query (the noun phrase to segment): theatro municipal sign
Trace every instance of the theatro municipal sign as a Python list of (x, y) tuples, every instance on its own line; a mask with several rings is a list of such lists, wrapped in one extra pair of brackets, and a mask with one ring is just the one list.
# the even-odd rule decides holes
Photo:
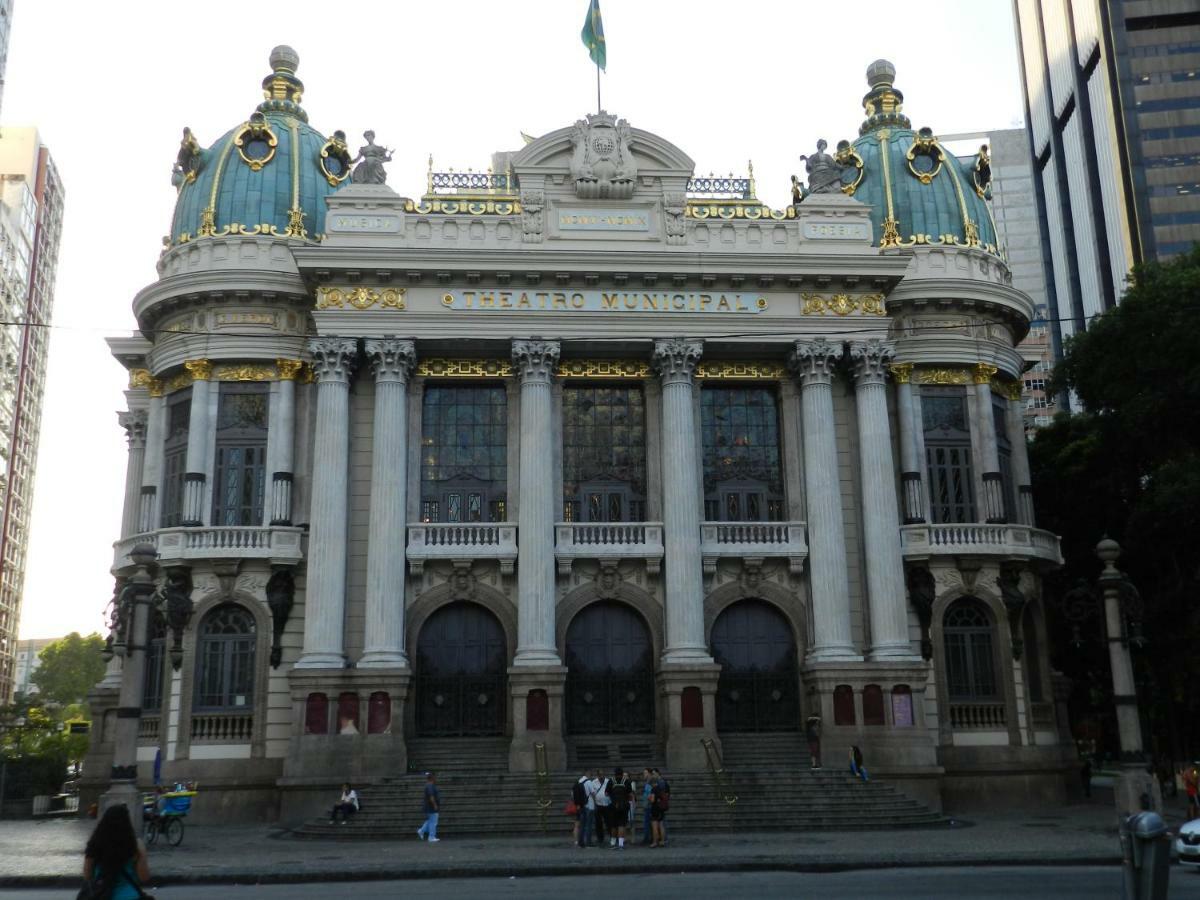
[(767, 309), (770, 303), (766, 297), (752, 294), (655, 291), (544, 291), (454, 290), (445, 293), (440, 300), (444, 308), (456, 310), (475, 310), (487, 312), (518, 310), (555, 312), (607, 312), (680, 313), (694, 312), (755, 314)]

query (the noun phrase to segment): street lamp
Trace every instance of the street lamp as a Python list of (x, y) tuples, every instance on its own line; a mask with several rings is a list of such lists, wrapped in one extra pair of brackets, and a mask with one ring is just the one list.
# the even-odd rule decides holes
[(157, 553), (154, 547), (148, 544), (137, 544), (128, 555), (136, 568), (116, 599), (116, 619), (119, 624), (113, 645), (113, 651), (124, 658), (118, 704), (110, 787), (100, 798), (101, 811), (120, 802), (126, 804), (137, 834), (141, 831), (142, 810), (137, 785), (137, 745), (150, 612), (156, 590), (153, 578)]

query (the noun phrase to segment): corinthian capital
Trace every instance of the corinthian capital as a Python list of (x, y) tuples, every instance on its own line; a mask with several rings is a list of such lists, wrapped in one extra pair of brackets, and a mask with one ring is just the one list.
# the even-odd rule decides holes
[(126, 430), (129, 450), (145, 448), (148, 417), (147, 411), (139, 410), (117, 412), (119, 424)]
[(195, 360), (186, 360), (183, 364), (184, 368), (191, 376), (194, 381), (208, 381), (212, 378), (213, 365), (211, 361), (206, 359), (197, 359)]
[(794, 348), (788, 360), (788, 364), (793, 374), (802, 386), (813, 384), (831, 384), (834, 373), (834, 369), (843, 352), (842, 342), (831, 342), (823, 337), (810, 340), (799, 340), (795, 342)]
[(884, 383), (891, 363), (895, 354), (894, 344), (874, 338), (866, 340), (850, 342), (849, 347), (850, 358), (854, 365), (857, 383)]
[(552, 377), (560, 357), (560, 344), (556, 341), (528, 340), (513, 340), (512, 345), (512, 358), (522, 382), (535, 381), (549, 381)]
[(377, 382), (395, 382), (406, 383), (416, 361), (415, 341), (388, 337), (381, 339), (369, 339), (364, 342), (365, 353), (370, 363)]
[(308, 349), (313, 358), (312, 365), (314, 373), (318, 382), (335, 382), (348, 383), (353, 370), (357, 349), (357, 339), (337, 337), (312, 338), (308, 343)]
[(652, 357), (653, 367), (661, 377), (664, 384), (679, 382), (690, 382), (703, 352), (703, 342), (698, 340), (674, 339), (655, 341)]

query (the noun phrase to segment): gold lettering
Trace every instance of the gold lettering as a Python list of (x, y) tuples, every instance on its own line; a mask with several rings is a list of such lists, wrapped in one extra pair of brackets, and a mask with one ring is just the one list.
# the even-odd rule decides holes
[(499, 306), (503, 308), (511, 308), (512, 306), (510, 300), (511, 296), (511, 292), (499, 292)]
[(479, 297), (479, 308), (493, 308), (495, 305), (495, 299), (493, 294), (489, 293), (481, 293)]
[(586, 299), (582, 293), (575, 292), (571, 296), (571, 304), (574, 309), (582, 309), (586, 303)]
[(683, 295), (676, 295), (672, 297), (671, 305), (674, 310), (682, 310), (686, 308), (686, 301)]
[(464, 298), (466, 308), (471, 308), (473, 304), (473, 299), (476, 293), (472, 291), (463, 291), (462, 294)]
[(555, 309), (566, 309), (567, 299), (565, 293), (559, 292), (554, 292), (552, 301)]
[(638, 298), (636, 294), (630, 294), (626, 293), (624, 296), (624, 304), (626, 309), (632, 310), (637, 308), (638, 302)]
[(518, 300), (517, 307), (520, 308), (530, 308), (531, 304), (527, 292), (522, 292)]
[(743, 303), (740, 294), (736, 294), (735, 299), (736, 309), (740, 311), (746, 311), (747, 307)]
[(539, 304), (539, 309), (547, 309), (547, 300), (550, 295), (546, 292), (536, 292), (535, 296), (538, 298)]
[(712, 299), (711, 295), (701, 294), (699, 299), (702, 310), (707, 311), (708, 307), (711, 303)]
[(717, 309), (720, 310), (729, 311), (730, 305), (728, 300), (725, 295), (722, 294), (718, 302)]
[(618, 308), (619, 298), (618, 294), (613, 294), (601, 293), (601, 300), (602, 308), (609, 309), (614, 309)]
[(658, 310), (657, 299), (657, 295), (648, 295), (644, 295), (642, 308)]

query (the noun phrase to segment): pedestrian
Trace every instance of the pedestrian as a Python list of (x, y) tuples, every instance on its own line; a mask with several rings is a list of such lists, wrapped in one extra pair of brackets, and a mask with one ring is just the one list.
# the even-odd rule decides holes
[(1082, 763), (1080, 772), (1081, 780), (1085, 798), (1091, 799), (1092, 764), (1090, 757), (1085, 756)]
[(633, 796), (633, 786), (632, 782), (619, 766), (615, 771), (610, 791), (611, 803), (610, 834), (616, 834), (616, 843), (609, 846), (614, 849), (625, 849), (626, 829), (629, 818), (630, 801)]
[(135, 835), (128, 808), (123, 804), (115, 804), (107, 809), (97, 824), (86, 845), (83, 872), (85, 887), (90, 893), (83, 896), (103, 897), (109, 900), (136, 900), (145, 896), (141, 886), (150, 880), (150, 874), (145, 846)]
[(653, 848), (664, 847), (666, 843), (664, 823), (666, 814), (669, 809), (669, 787), (659, 771), (656, 769), (651, 771), (654, 778), (654, 783), (651, 794), (651, 818), (652, 840), (649, 846)]
[(1189, 820), (1200, 817), (1200, 804), (1198, 804), (1198, 793), (1200, 793), (1200, 771), (1195, 763), (1186, 768), (1184, 775), (1184, 783), (1187, 800), (1187, 816)]
[(350, 816), (357, 812), (359, 808), (358, 796), (349, 783), (344, 783), (339, 801), (333, 805), (329, 825), (336, 823), (340, 811), (343, 825), (349, 820)]
[(612, 800), (610, 792), (612, 782), (608, 777), (603, 775), (597, 777), (596, 790), (594, 795), (596, 814), (597, 845), (603, 847), (606, 833), (608, 835), (610, 846), (615, 846), (616, 840), (611, 828)]
[(596, 813), (595, 794), (599, 785), (596, 769), (588, 771), (584, 788), (586, 797), (584, 826), (582, 830), (581, 842), (584, 847), (590, 846), (592, 838), (596, 828)]
[(579, 778), (572, 788), (572, 801), (576, 808), (576, 814), (573, 835), (573, 842), (580, 848), (585, 847), (587, 836), (586, 822), (588, 794), (586, 786), (589, 780), (589, 773), (585, 771)]
[(651, 769), (648, 767), (643, 769), (642, 800), (643, 807), (642, 818), (642, 844), (648, 846), (652, 843), (652, 793), (654, 782)]
[(815, 714), (808, 717), (806, 721), (805, 733), (811, 758), (811, 769), (816, 770), (822, 768), (820, 747), (821, 733), (821, 717)]
[(423, 812), (426, 818), (422, 826), (416, 830), (419, 839), (431, 842), (439, 842), (437, 831), (440, 809), (440, 798), (434, 773), (429, 771), (426, 775), (426, 782), (423, 793)]
[(863, 755), (860, 749), (857, 745), (851, 745), (849, 752), (849, 765), (850, 771), (853, 776), (858, 777), (866, 784), (869, 780), (869, 776), (863, 762)]

